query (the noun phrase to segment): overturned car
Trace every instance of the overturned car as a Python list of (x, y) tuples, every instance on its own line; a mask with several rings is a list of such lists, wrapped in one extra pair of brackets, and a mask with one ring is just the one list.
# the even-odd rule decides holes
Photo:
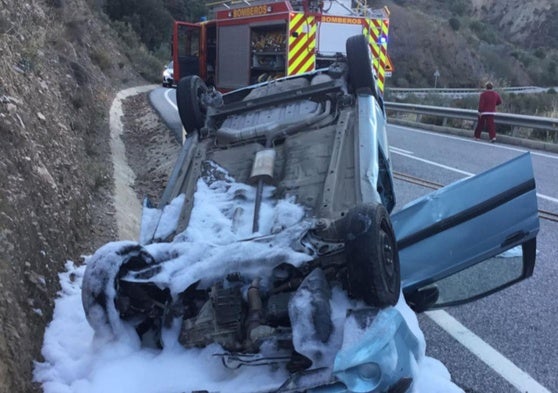
[[(216, 347), (215, 354), (227, 368), (261, 367), (277, 375), (277, 383), (261, 387), (261, 392), (406, 392), (413, 383), (413, 365), (419, 353), (417, 340), (394, 305), (403, 297), (415, 311), (464, 303), (485, 296), (532, 275), (535, 261), (535, 240), (539, 228), (535, 184), (528, 153), (477, 176), (454, 183), (420, 199), (393, 214), (395, 201), (383, 103), (375, 86), (369, 49), (362, 35), (349, 38), (345, 54), (326, 69), (244, 88), (223, 95), (209, 88), (196, 75), (179, 81), (176, 98), (187, 137), (159, 207), (145, 203), (139, 242), (124, 241), (106, 244), (89, 259), (82, 287), (82, 300), (88, 321), (98, 336), (137, 339), (147, 346), (166, 347), (172, 340), (187, 348)], [(515, 248), (523, 251), (508, 259), (500, 256), (504, 251)]]

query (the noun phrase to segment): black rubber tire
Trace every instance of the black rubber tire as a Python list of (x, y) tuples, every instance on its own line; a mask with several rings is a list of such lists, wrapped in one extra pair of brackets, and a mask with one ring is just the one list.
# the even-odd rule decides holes
[(363, 94), (376, 95), (376, 88), (372, 68), (372, 60), (369, 45), (364, 35), (357, 35), (348, 38), (346, 42), (346, 51), (348, 67), (349, 86), (353, 92)]
[(97, 335), (107, 337), (117, 337), (124, 331), (123, 322), (119, 317), (119, 312), (115, 303), (114, 295), (118, 278), (121, 273), (122, 268), (126, 266), (128, 270), (141, 269), (158, 262), (139, 244), (129, 241), (123, 241), (118, 243), (109, 243), (97, 250), (93, 256), (88, 260), (82, 283), (82, 303), (87, 320)]
[(176, 94), (177, 106), (181, 121), (187, 133), (190, 133), (203, 127), (205, 120), (206, 109), (202, 102), (201, 97), (208, 89), (204, 81), (198, 75), (193, 75), (182, 78), (177, 85)]
[(347, 223), (345, 238), (345, 246), (347, 261), (347, 280), (349, 295), (354, 298), (363, 299), (368, 305), (382, 308), (396, 304), (399, 299), (401, 284), (399, 256), (396, 239), (388, 212), (382, 204), (363, 204), (349, 211), (346, 217)]

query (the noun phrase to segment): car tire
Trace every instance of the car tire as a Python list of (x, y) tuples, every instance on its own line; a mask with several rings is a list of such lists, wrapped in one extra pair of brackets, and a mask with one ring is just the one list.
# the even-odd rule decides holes
[(87, 320), (97, 336), (109, 338), (127, 336), (137, 336), (134, 330), (122, 322), (115, 297), (118, 290), (118, 280), (124, 271), (139, 269), (157, 263), (151, 255), (140, 245), (134, 242), (125, 241), (116, 243), (109, 243), (101, 248), (88, 260), (82, 283), (82, 303)]
[(361, 93), (372, 95), (376, 95), (376, 88), (372, 68), (372, 60), (369, 45), (364, 35), (357, 35), (348, 38), (346, 42), (346, 53), (347, 57), (349, 85), (356, 94)]
[(382, 204), (362, 204), (349, 211), (346, 217), (347, 223), (345, 237), (345, 246), (347, 262), (347, 280), (348, 290), (351, 297), (364, 300), (368, 305), (382, 308), (396, 304), (399, 298), (401, 285), (399, 255), (395, 235), (388, 212)]
[(204, 126), (206, 109), (201, 99), (202, 95), (209, 90), (208, 89), (204, 81), (199, 76), (193, 75), (182, 78), (177, 85), (176, 96), (178, 110), (181, 121), (187, 133), (190, 133)]

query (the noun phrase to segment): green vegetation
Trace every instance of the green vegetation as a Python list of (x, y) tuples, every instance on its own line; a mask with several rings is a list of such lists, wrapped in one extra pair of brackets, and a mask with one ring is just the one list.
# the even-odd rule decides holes
[(463, 0), (453, 0), (448, 2), (449, 7), (450, 11), (456, 15), (461, 16), (468, 15), (471, 11), (471, 5), (469, 1)]
[(93, 63), (95, 64), (105, 73), (111, 68), (112, 64), (110, 57), (107, 53), (99, 49), (95, 49), (90, 53), (90, 57)]
[[(501, 93), (503, 104), (497, 108), (499, 112), (554, 118), (558, 118), (558, 95), (553, 88), (544, 93), (527, 94)], [(388, 89), (385, 97), (386, 101), (404, 102), (422, 105), (476, 110), (478, 103), (478, 95), (472, 95), (457, 99), (450, 99), (440, 94), (432, 94), (421, 97), (410, 95), (404, 99), (398, 99), (392, 96)], [(444, 119), (440, 117), (423, 115), (419, 117), (411, 114), (402, 114), (399, 118), (432, 125), (471, 130), (474, 126), (471, 121), (458, 119)], [(508, 135), (551, 142), (555, 141), (555, 132), (543, 130), (533, 130), (518, 128), (513, 130), (511, 126), (496, 124), (498, 134)]]
[(524, 67), (526, 71), (533, 79), (536, 85), (545, 86), (554, 86), (558, 85), (558, 50), (554, 48), (552, 49), (547, 49), (540, 47), (531, 52), (526, 50), (517, 49), (510, 53), (512, 57), (516, 58)]
[[(544, 93), (522, 94), (499, 92), (502, 98), (503, 102), (502, 106), (498, 107), (498, 111), (510, 113), (534, 116), (553, 117), (558, 117), (558, 95), (554, 89), (550, 89)], [(445, 96), (441, 94), (430, 94), (420, 97), (410, 94), (405, 99), (399, 99), (393, 95), (391, 91), (387, 90), (385, 96), (386, 101), (402, 102), (421, 105), (456, 108), (477, 110), (478, 101), (478, 95), (474, 94), (457, 99), (449, 99)], [(498, 87), (494, 89), (498, 92)]]
[(469, 28), (474, 32), (480, 40), (490, 44), (495, 44), (499, 42), (498, 35), (491, 26), (478, 20), (475, 20), (470, 23)]
[(172, 30), (172, 24), (173, 20), (197, 21), (205, 12), (205, 6), (202, 0), (112, 0), (106, 2), (103, 11), (108, 15), (111, 20), (121, 22), (130, 25), (150, 52), (154, 52), (163, 44), (167, 44)]
[(111, 20), (125, 23), (131, 26), (131, 27), (150, 51), (154, 51), (164, 40), (168, 40), (172, 27), (172, 17), (169, 11), (160, 5), (158, 1), (154, 0), (111, 0), (106, 3), (104, 10)]
[(534, 54), (534, 56), (540, 59), (544, 59), (546, 56), (546, 52), (542, 47), (541, 49), (540, 47), (536, 49), (533, 54)]
[[(430, 10), (448, 23), (453, 34), (440, 34), (432, 41), (425, 37), (424, 42), (437, 42), (439, 46), (422, 52), (410, 53), (406, 51), (404, 56), (392, 57), (396, 65), (393, 82), (397, 86), (424, 87), (433, 85), (433, 60), (442, 73), (438, 86), (452, 87), (473, 87), (486, 78), (507, 80), (510, 85), (536, 84), (542, 86), (558, 86), (558, 37), (555, 33), (558, 29), (558, 5), (545, 12), (553, 16), (541, 23), (539, 34), (533, 36), (527, 45), (512, 46), (493, 23), (477, 19), (478, 12), (468, 0), (437, 0), (435, 7), (425, 1), (413, 2), (406, 0), (395, 0), (396, 4), (411, 8)], [(208, 14), (205, 0), (86, 0), (90, 7), (100, 13), (118, 33), (124, 42), (123, 50), (142, 76), (153, 82), (160, 80), (161, 67), (170, 59), (170, 42), (173, 20), (180, 20), (196, 22)], [(96, 65), (105, 73), (114, 66), (102, 53), (94, 52), (89, 54)], [(83, 23), (78, 20), (66, 25), (66, 35), (74, 38), (82, 35)], [(453, 37), (464, 37), (470, 47), (455, 51), (461, 43)], [(53, 7), (63, 4), (63, 0), (48, 0)], [(0, 18), (0, 32), (8, 28)], [(432, 54), (432, 59), (420, 57), (426, 54)], [(440, 49), (447, 43), (447, 53)], [(481, 13), (486, 16), (489, 11), (485, 9)]]
[[(108, 17), (112, 28), (117, 32), (123, 43), (123, 51), (130, 60), (138, 72), (146, 79), (154, 82), (160, 79), (162, 64), (167, 62), (170, 57), (170, 40), (174, 20), (196, 21), (206, 14), (206, 9), (204, 0), (111, 0), (104, 2), (102, 6), (98, 6), (98, 2), (90, 2), (90, 6)], [(93, 61), (105, 72), (111, 67), (110, 59), (105, 58), (104, 53), (94, 52), (89, 54)]]
[(162, 64), (169, 57), (159, 58), (157, 57), (151, 52), (147, 48), (141, 41), (140, 37), (135, 31), (130, 24), (124, 22), (116, 21), (111, 24), (123, 42), (122, 49), (124, 53), (129, 59), (139, 74), (147, 80), (155, 82), (159, 82), (161, 75)]
[(458, 18), (453, 17), (449, 19), (449, 23), (451, 28), (455, 31), (459, 30), (460, 26), (460, 22)]

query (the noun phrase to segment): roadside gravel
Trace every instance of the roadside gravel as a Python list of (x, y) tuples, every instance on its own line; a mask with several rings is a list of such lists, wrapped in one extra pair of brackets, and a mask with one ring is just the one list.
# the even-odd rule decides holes
[[(165, 187), (179, 151), (180, 146), (149, 103), (148, 93), (154, 86), (144, 86), (138, 88), (130, 89), (120, 92), (113, 104), (113, 108), (119, 108), (117, 100), (122, 102), (122, 114), (115, 110), (113, 123), (113, 113), (111, 109), (111, 147), (114, 170), (115, 185), (114, 190), (114, 203), (120, 240), (137, 240), (141, 221), (141, 207), (144, 199), (149, 198), (156, 206)], [(121, 117), (121, 124), (116, 120)]]

